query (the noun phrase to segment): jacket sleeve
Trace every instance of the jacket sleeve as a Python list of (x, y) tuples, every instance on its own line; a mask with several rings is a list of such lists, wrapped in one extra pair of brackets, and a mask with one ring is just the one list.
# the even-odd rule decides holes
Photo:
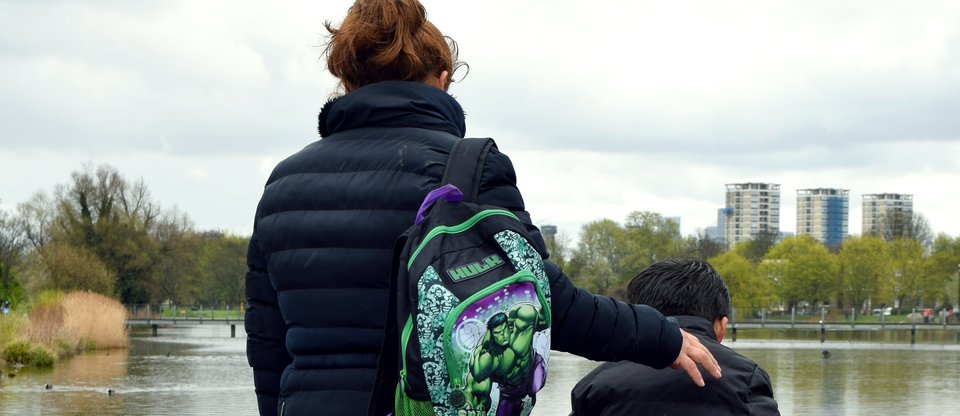
[(545, 265), (551, 281), (553, 327), (552, 331), (552, 348), (558, 350), (572, 353), (592, 360), (603, 361), (614, 361), (627, 360), (655, 368), (664, 368), (672, 364), (679, 354), (683, 339), (675, 321), (666, 318), (656, 310), (645, 305), (631, 305), (605, 296), (595, 295), (574, 285), (556, 264), (546, 260)]
[(772, 388), (772, 384), (768, 374), (759, 365), (754, 368), (754, 373), (749, 382), (749, 393), (748, 400), (746, 404), (750, 415), (757, 415), (764, 416), (773, 415), (780, 416), (777, 403), (774, 398)]
[[(676, 321), (668, 320), (655, 309), (642, 305), (630, 305), (605, 296), (594, 295), (583, 289), (575, 286), (556, 264), (546, 260), (545, 267), (551, 286), (551, 308), (553, 323), (551, 340), (553, 349), (572, 353), (592, 360), (605, 361), (627, 360), (657, 368), (663, 368), (671, 364), (679, 354), (682, 340)], [(479, 203), (499, 206), (511, 210), (525, 223), (532, 241), (545, 259), (548, 255), (541, 233), (532, 223), (530, 215), (526, 212), (523, 200), (516, 183), (516, 175), (510, 159), (493, 147), (486, 160), (477, 199)]]
[(248, 248), (247, 259), (248, 269), (245, 280), (246, 309), (245, 314), (245, 329), (247, 333), (247, 356), (249, 365), (253, 368), (255, 387), (260, 415), (275, 415), (277, 411), (280, 380), (283, 369), (293, 361), (285, 348), (286, 328), (278, 306), (277, 294), (270, 281), (265, 258), (260, 246), (256, 231), (254, 231)]
[(530, 215), (525, 209), (523, 199), (517, 186), (516, 174), (511, 160), (494, 146), (490, 150), (486, 159), (481, 177), (480, 187), (478, 191), (477, 202), (483, 205), (491, 205), (507, 209), (514, 213), (525, 225), (530, 238), (543, 258), (547, 258), (548, 254), (544, 240), (540, 231), (533, 223)]

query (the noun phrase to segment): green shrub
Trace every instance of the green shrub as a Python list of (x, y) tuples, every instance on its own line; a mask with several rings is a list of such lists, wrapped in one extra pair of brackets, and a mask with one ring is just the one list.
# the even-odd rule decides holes
[(77, 346), (73, 344), (68, 340), (64, 338), (58, 338), (55, 343), (55, 352), (57, 357), (66, 357), (71, 355), (75, 353), (77, 349)]
[(52, 352), (48, 349), (42, 346), (38, 345), (31, 350), (30, 356), (31, 364), (35, 367), (43, 368), (52, 367), (54, 363), (55, 358)]
[(26, 341), (17, 341), (7, 345), (3, 350), (0, 356), (7, 364), (29, 364), (31, 359), (31, 345)]
[(63, 296), (63, 292), (55, 290), (45, 290), (36, 295), (31, 303), (31, 307), (54, 306), (59, 306), (60, 300)]

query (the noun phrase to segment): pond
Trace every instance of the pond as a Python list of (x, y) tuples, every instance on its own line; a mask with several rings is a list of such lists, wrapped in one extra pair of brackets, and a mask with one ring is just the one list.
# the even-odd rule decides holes
[[(199, 326), (176, 328), (161, 328), (159, 337), (151, 337), (149, 330), (132, 334), (130, 349), (83, 354), (61, 363), (52, 370), (19, 372), (11, 379), (6, 368), (0, 382), (0, 415), (131, 415), (188, 414), (256, 415), (256, 401), (252, 385), (252, 374), (246, 363), (244, 331), (238, 330), (238, 338), (229, 338), (229, 326)], [(816, 331), (761, 331), (741, 332), (739, 341), (724, 343), (761, 363), (771, 376), (777, 400), (784, 415), (933, 414), (955, 414), (960, 407), (960, 346), (954, 341), (956, 333), (948, 330), (918, 336), (918, 344), (911, 346), (908, 335), (848, 334), (829, 334), (827, 343), (820, 343)], [(599, 364), (569, 354), (555, 353), (550, 364), (550, 379), (539, 397), (535, 415), (563, 415), (569, 412), (569, 392), (576, 381)], [(831, 351), (830, 358), (823, 359), (822, 348)], [(874, 338), (888, 340), (865, 342), (861, 340)]]

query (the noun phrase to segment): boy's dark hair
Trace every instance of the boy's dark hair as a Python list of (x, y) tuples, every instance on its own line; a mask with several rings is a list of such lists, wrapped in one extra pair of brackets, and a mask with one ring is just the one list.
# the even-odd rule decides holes
[(648, 305), (668, 316), (689, 315), (702, 317), (710, 321), (727, 316), (729, 312), (730, 298), (728, 288), (719, 274), (708, 262), (697, 259), (672, 259), (654, 263), (648, 268), (640, 272), (628, 285), (628, 302)]

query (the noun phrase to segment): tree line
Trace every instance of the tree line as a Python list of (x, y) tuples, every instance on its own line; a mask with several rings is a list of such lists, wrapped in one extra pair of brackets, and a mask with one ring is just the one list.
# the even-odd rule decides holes
[(109, 165), (87, 166), (72, 173), (69, 182), (56, 186), (51, 194), (40, 191), (27, 201), (18, 204), (14, 213), (0, 212), (0, 298), (19, 300), (27, 295), (49, 290), (88, 290), (116, 298), (126, 304), (157, 304), (170, 301), (179, 304), (236, 304), (243, 301), (243, 281), (248, 238), (217, 231), (198, 231), (186, 214), (173, 209), (164, 209), (151, 198), (144, 180), (130, 181)]
[[(863, 311), (870, 307), (901, 306), (943, 307), (956, 305), (959, 290), (960, 238), (941, 234), (932, 237), (929, 231), (905, 234), (883, 233), (851, 237), (829, 248), (807, 235), (783, 237), (769, 233), (739, 244), (729, 250), (721, 243), (708, 238), (701, 232), (688, 237), (681, 236), (678, 225), (656, 213), (644, 211), (630, 213), (622, 224), (610, 219), (597, 220), (582, 226), (578, 243), (574, 247), (564, 233), (546, 240), (552, 259), (560, 264), (575, 283), (591, 291), (624, 299), (628, 282), (639, 272), (657, 260), (680, 257), (694, 257), (709, 261), (724, 278), (730, 290), (733, 306), (739, 308), (766, 308), (817, 307), (827, 304), (841, 308), (857, 308)], [(924, 229), (921, 216), (917, 228)]]
[[(53, 193), (37, 192), (30, 200), (18, 204), (14, 213), (0, 212), (0, 298), (17, 300), (44, 290), (88, 290), (114, 297), (127, 304), (157, 304), (170, 301), (179, 304), (236, 304), (243, 301), (245, 258), (249, 237), (214, 231), (198, 231), (186, 214), (173, 209), (164, 209), (151, 198), (144, 180), (130, 181), (109, 165), (86, 166), (72, 173), (69, 182), (55, 186)], [(624, 299), (627, 282), (640, 271), (656, 261), (669, 258), (694, 257), (710, 261), (726, 280), (736, 308), (768, 308), (832, 304), (840, 307), (915, 306), (941, 306), (957, 304), (957, 266), (960, 262), (960, 238), (941, 234), (934, 237), (922, 220), (917, 222), (919, 232), (904, 234), (878, 232), (867, 236), (854, 236), (830, 248), (805, 235), (787, 237), (766, 233), (729, 249), (700, 232), (690, 236), (681, 236), (678, 224), (651, 211), (630, 212), (623, 223), (604, 218), (582, 226), (576, 246), (564, 233), (546, 239), (552, 257), (577, 284), (593, 292)]]

